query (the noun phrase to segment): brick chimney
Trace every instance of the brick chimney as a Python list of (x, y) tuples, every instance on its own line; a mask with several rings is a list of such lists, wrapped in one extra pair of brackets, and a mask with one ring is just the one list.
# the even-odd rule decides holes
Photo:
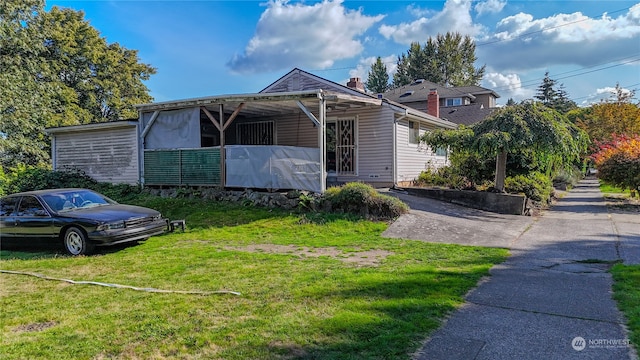
[(440, 117), (439, 114), (439, 96), (437, 92), (437, 89), (430, 89), (427, 100), (427, 113), (438, 118)]
[(357, 90), (361, 92), (365, 92), (364, 82), (363, 84), (360, 77), (352, 77), (347, 84), (347, 87)]

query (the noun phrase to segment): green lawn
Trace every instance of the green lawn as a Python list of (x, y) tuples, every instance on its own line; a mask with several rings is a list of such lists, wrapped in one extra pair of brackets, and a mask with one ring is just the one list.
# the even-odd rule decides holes
[(196, 200), (147, 198), (135, 202), (161, 210), (172, 219), (187, 219), (187, 231), (155, 237), (139, 245), (103, 251), (93, 256), (72, 258), (54, 252), (0, 251), (0, 269), (31, 272), (59, 278), (94, 281), (160, 289), (209, 291), (228, 290), (240, 292), (240, 296), (229, 294), (194, 295), (153, 293), (89, 285), (77, 285), (22, 275), (0, 274), (0, 353), (3, 359), (97, 359), (116, 358), (139, 359), (409, 359), (426, 337), (439, 326), (444, 317), (463, 303), (463, 297), (493, 265), (506, 259), (507, 250), (437, 244), (380, 237), (387, 225), (338, 215), (306, 215)]
[(628, 265), (616, 264), (611, 270), (612, 275), (615, 282), (613, 286), (614, 294), (614, 299), (616, 300), (621, 311), (623, 311), (627, 320), (627, 326), (631, 334), (630, 337), (631, 342), (637, 349), (640, 343), (640, 265)]

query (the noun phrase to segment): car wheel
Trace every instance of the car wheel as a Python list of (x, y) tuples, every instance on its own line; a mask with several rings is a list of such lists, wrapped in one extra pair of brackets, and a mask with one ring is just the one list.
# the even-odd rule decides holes
[(76, 227), (70, 227), (65, 233), (63, 241), (65, 250), (68, 254), (75, 256), (82, 255), (86, 255), (91, 253), (94, 247), (93, 244), (89, 243), (85, 234), (82, 230)]

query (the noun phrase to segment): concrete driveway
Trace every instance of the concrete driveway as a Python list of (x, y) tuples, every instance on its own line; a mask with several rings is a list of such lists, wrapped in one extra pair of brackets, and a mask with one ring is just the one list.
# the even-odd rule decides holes
[(399, 198), (410, 206), (410, 212), (398, 218), (382, 235), (391, 238), (399, 238), (465, 245), (510, 248), (521, 234), (534, 222), (534, 218), (529, 216), (505, 215), (474, 209), (436, 200), (409, 195), (400, 191), (390, 190), (383, 193)]

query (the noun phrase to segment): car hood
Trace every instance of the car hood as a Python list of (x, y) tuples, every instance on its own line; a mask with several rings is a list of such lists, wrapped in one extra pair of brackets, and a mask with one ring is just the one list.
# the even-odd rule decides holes
[(158, 211), (147, 208), (137, 206), (120, 204), (111, 204), (109, 205), (105, 205), (87, 208), (75, 209), (59, 213), (62, 216), (72, 218), (98, 221), (99, 222), (112, 222), (122, 220), (127, 220), (145, 217), (151, 217), (161, 215)]

